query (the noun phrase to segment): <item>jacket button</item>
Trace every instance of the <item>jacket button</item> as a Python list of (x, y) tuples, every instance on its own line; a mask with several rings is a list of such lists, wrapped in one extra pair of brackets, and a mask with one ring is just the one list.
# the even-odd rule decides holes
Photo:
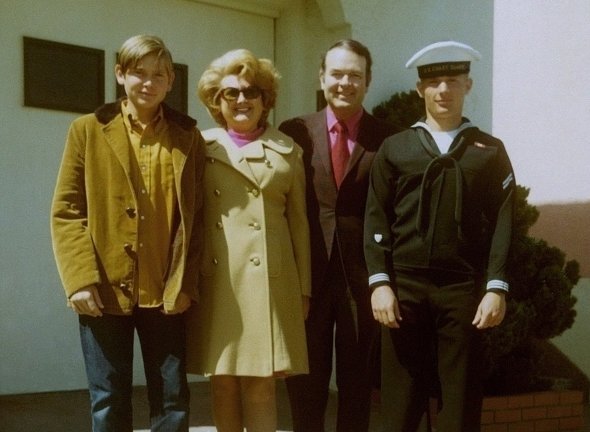
[(214, 195), (218, 197), (221, 195), (221, 191), (219, 189), (215, 189), (214, 191)]
[(255, 230), (259, 230), (261, 229), (260, 225), (256, 222), (254, 222), (249, 225)]
[(131, 207), (127, 207), (125, 211), (130, 218), (134, 218), (136, 215), (136, 209)]
[(259, 266), (260, 264), (260, 259), (256, 257), (255, 258), (251, 258), (251, 262), (256, 266)]
[(125, 243), (124, 246), (125, 251), (129, 251), (128, 252), (132, 250), (132, 244), (130, 243)]
[(214, 265), (217, 265), (218, 263), (218, 261), (215, 257), (212, 261)]
[(254, 197), (258, 197), (259, 193), (259, 190), (257, 189), (251, 189), (251, 192)]
[(219, 222), (216, 223), (216, 227), (219, 229), (223, 229), (223, 223), (219, 221)]
[(119, 286), (119, 288), (123, 290), (127, 290), (128, 288), (128, 284), (124, 282), (121, 282)]

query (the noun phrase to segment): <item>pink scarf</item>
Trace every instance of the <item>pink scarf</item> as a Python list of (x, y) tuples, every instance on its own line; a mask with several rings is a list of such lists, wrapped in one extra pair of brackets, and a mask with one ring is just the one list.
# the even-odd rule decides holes
[(251, 132), (242, 133), (229, 129), (227, 131), (230, 137), (236, 145), (240, 148), (259, 138), (263, 133), (266, 129), (264, 127), (260, 127), (255, 130)]

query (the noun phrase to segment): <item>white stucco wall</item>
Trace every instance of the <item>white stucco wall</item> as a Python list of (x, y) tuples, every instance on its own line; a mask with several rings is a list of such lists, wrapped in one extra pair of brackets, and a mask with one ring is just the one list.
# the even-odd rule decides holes
[[(590, 160), (590, 138), (587, 132), (590, 121), (590, 94), (583, 83), (590, 66), (590, 3), (586, 0), (518, 0), (494, 0), (493, 133), (502, 138), (510, 153), (518, 183), (531, 188), (529, 200), (532, 204), (586, 202), (590, 200), (590, 176), (587, 171)], [(578, 299), (576, 306), (577, 316), (573, 327), (552, 341), (586, 374), (590, 377), (590, 346), (585, 343), (589, 326), (590, 296), (590, 279), (583, 279), (572, 292)], [(586, 234), (590, 228), (587, 224), (578, 228), (583, 239), (582, 229)]]
[(587, 172), (590, 161), (590, 136), (587, 129), (590, 124), (590, 94), (583, 83), (590, 67), (590, 2), (586, 0), (494, 0), (494, 82), (493, 128), (495, 133), (504, 140), (509, 148), (518, 182), (531, 188), (530, 201), (536, 203), (590, 201), (590, 177)]
[[(280, 71), (282, 76), (281, 84), (276, 109), (276, 119), (277, 125), (282, 121), (294, 116), (316, 111), (316, 90), (320, 90), (319, 73), (322, 56), (327, 48), (340, 39), (351, 36), (349, 26), (338, 21), (331, 21), (329, 16), (324, 16), (316, 1), (310, 0), (292, 1), (282, 12), (276, 23), (276, 64)], [(342, 10), (335, 0), (337, 11)]]
[(492, 96), (492, 31), (493, 2), (464, 0), (363, 0), (342, 0), (346, 20), (351, 23), (352, 37), (361, 41), (369, 47), (374, 58), (373, 82), (366, 99), (366, 106), (369, 110), (398, 91), (408, 91), (415, 88), (417, 77), (416, 71), (405, 69), (405, 62), (418, 50), (430, 43), (442, 40), (457, 40), (471, 45), (482, 53), (482, 60), (473, 64), (471, 75), (474, 81), (474, 88), (466, 100), (465, 113), (474, 123), (484, 130), (490, 131), (492, 122), (491, 110)]

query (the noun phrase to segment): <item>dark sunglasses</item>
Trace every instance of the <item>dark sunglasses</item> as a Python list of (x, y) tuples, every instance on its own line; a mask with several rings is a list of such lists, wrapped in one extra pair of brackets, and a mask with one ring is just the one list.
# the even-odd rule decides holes
[(234, 101), (238, 99), (241, 92), (243, 94), (244, 98), (249, 100), (258, 98), (262, 93), (261, 89), (256, 86), (250, 86), (248, 87), (239, 89), (234, 87), (228, 87), (220, 90), (221, 97), (222, 97), (227, 101)]

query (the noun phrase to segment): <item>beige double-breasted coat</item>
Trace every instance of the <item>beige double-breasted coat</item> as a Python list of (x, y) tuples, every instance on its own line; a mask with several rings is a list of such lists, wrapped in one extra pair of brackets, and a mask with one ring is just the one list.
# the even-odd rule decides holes
[(305, 203), (305, 177), (301, 150), (292, 139), (269, 126), (260, 138), (241, 148), (237, 147), (224, 129), (218, 128), (203, 132), (206, 143), (206, 159), (204, 175), (205, 239), (203, 260), (201, 266), (200, 302), (189, 312), (187, 330), (187, 366), (189, 373), (207, 375), (270, 376), (277, 372), (306, 373), (308, 369), (302, 302), (302, 295), (311, 295), (309, 234)]

